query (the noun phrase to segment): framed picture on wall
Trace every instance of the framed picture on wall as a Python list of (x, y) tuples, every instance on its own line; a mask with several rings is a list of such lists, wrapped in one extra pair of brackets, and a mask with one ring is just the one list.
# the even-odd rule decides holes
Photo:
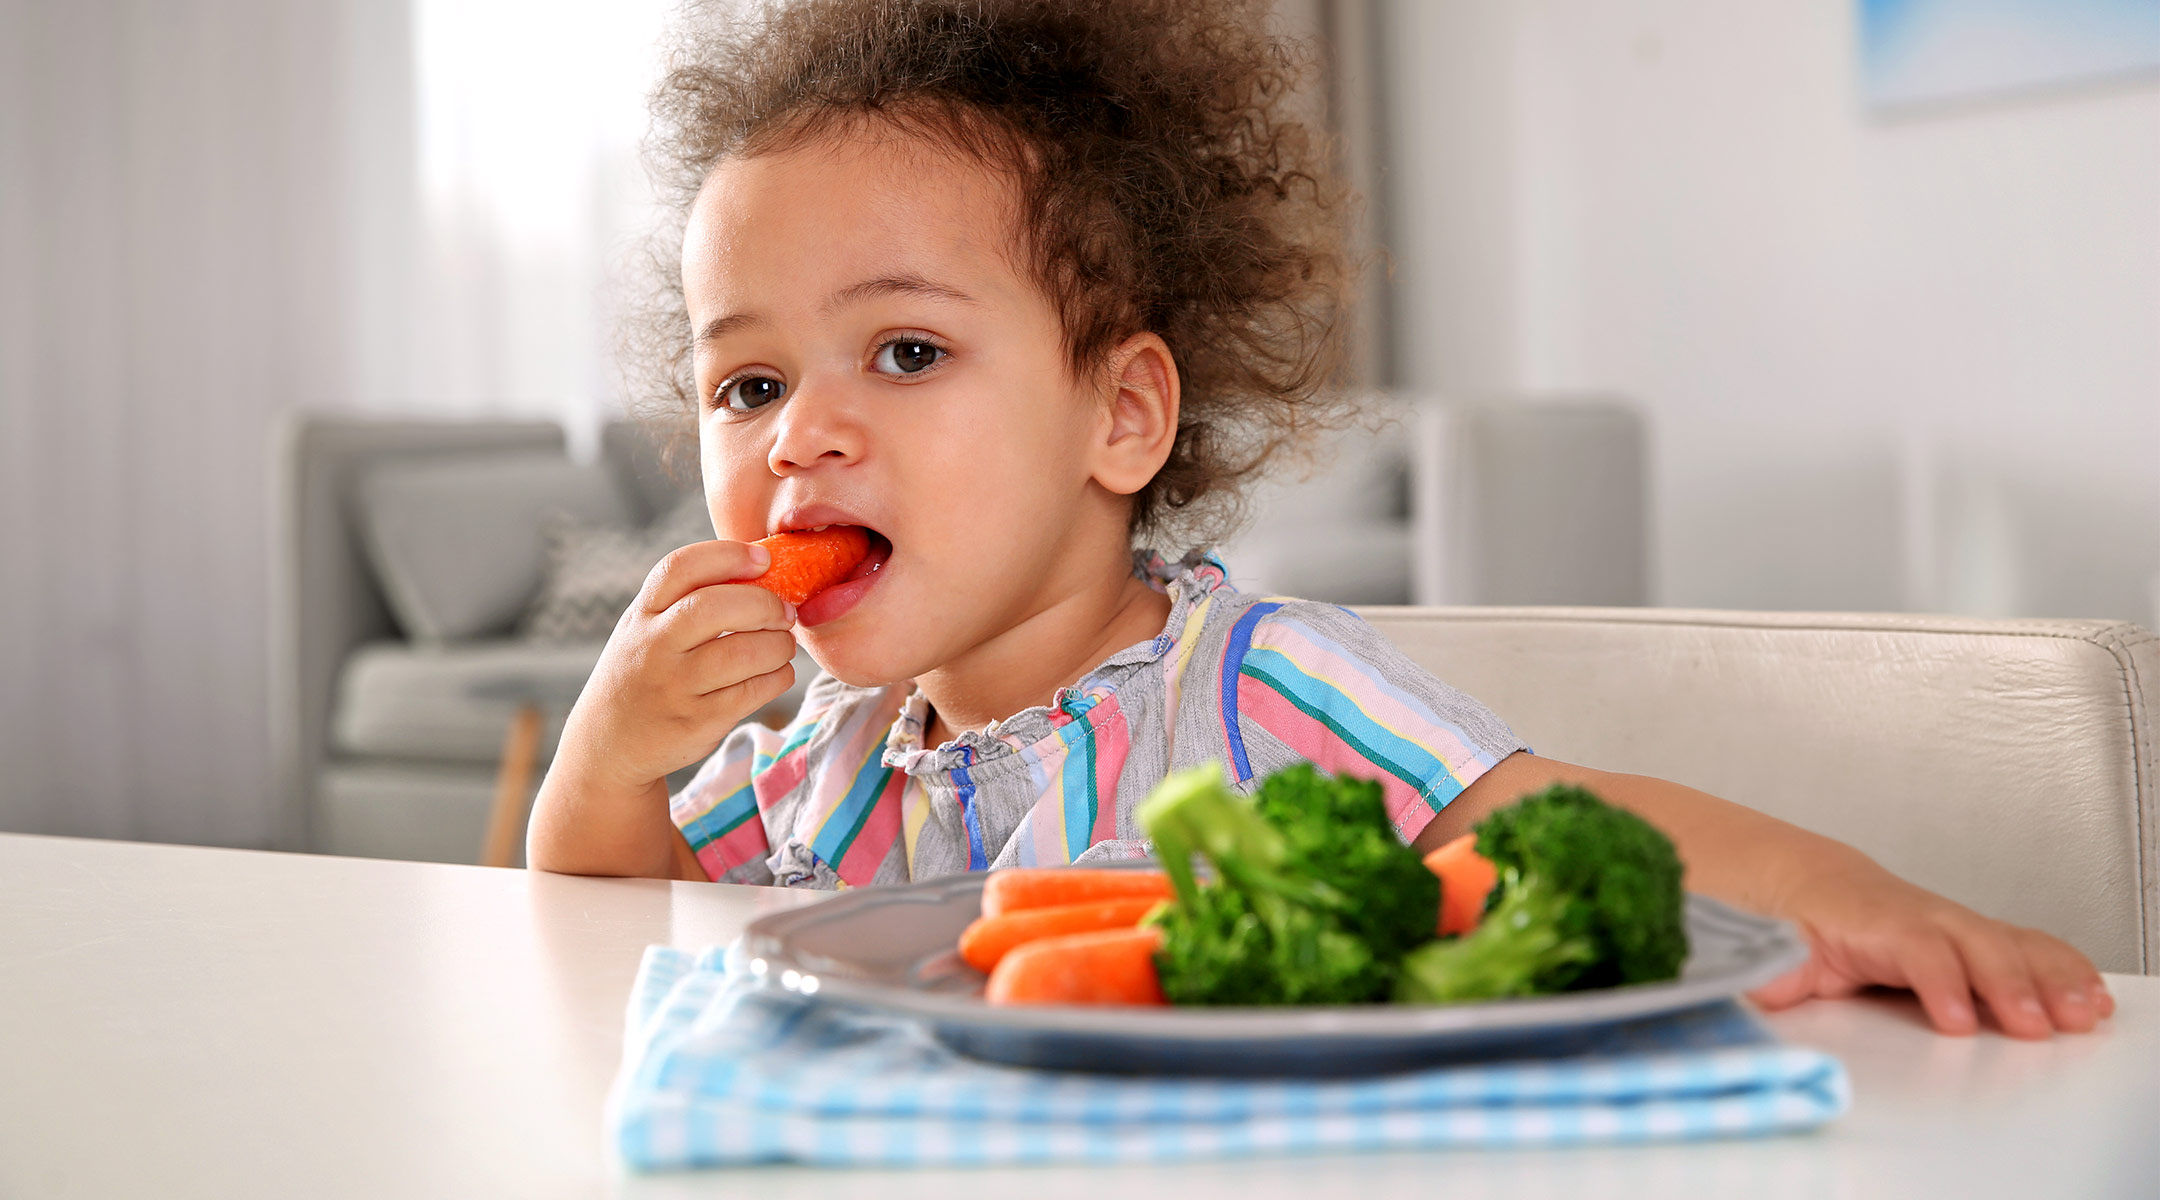
[(1861, 83), (1866, 104), (1879, 111), (1992, 98), (2086, 84), (2160, 77), (2160, 0), (1856, 0)]

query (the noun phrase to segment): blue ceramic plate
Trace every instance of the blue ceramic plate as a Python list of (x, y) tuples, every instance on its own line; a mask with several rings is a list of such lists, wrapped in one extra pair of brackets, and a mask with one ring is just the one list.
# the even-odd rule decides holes
[(955, 947), (960, 931), (979, 914), (982, 873), (849, 892), (824, 902), (759, 918), (744, 931), (746, 962), (761, 983), (859, 1007), (920, 1019), (959, 1052), (991, 1061), (1045, 1068), (1154, 1073), (1298, 1076), (1361, 1074), (1453, 1061), (1575, 1052), (1616, 1024), (1722, 1002), (1770, 981), (1805, 960), (1807, 947), (1791, 925), (1744, 913), (1697, 894), (1686, 898), (1691, 954), (1678, 981), (1449, 1006), (1175, 1008), (990, 1006), (980, 998), (985, 977), (959, 959)]

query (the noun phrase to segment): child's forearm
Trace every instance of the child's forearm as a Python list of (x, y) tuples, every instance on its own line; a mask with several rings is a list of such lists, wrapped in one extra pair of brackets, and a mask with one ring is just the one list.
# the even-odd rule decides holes
[(547, 773), (536, 798), (527, 841), (527, 863), (532, 868), (567, 874), (694, 879), (706, 878), (669, 815), (669, 798), (664, 778), (642, 788), (628, 789), (591, 779), (559, 760)]
[(1518, 752), (1488, 771), (1437, 815), (1415, 843), (1425, 851), (1467, 831), (1487, 813), (1558, 781), (1582, 785), (1610, 802), (1638, 813), (1669, 835), (1686, 867), (1686, 887), (1757, 912), (1782, 913), (1793, 887), (1802, 879), (1873, 867), (1873, 862), (1854, 848), (1745, 807), (1663, 779), (1611, 773)]

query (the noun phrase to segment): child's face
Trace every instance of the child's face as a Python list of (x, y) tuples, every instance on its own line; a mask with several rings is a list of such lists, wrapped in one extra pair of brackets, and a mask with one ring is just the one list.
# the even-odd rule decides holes
[(850, 684), (877, 685), (917, 676), (953, 661), (1073, 590), (1072, 546), (1124, 545), (1128, 498), (1099, 484), (1089, 448), (1104, 437), (1104, 398), (1070, 377), (1056, 308), (1011, 261), (1012, 185), (983, 167), (885, 127), (870, 127), (773, 154), (726, 160), (711, 174), (689, 217), (682, 272), (695, 352), (703, 480), (719, 537), (749, 542), (789, 528), (848, 523), (873, 530), (873, 562), (889, 542), (890, 556), (866, 582), (839, 585), (802, 606), (800, 638), (826, 669)]

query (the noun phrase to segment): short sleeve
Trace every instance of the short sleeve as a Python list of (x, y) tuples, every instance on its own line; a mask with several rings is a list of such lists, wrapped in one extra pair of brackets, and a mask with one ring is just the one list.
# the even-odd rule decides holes
[(770, 764), (780, 742), (780, 733), (751, 721), (732, 730), (685, 787), (670, 800), (671, 817), (712, 881), (739, 883), (771, 883), (766, 861), (770, 848), (752, 785), (760, 764)]
[(1524, 745), (1496, 714), (1416, 664), (1353, 612), (1329, 604), (1295, 601), (1251, 606), (1232, 631), (1224, 663), (1225, 683), (1235, 689), (1237, 719), (1230, 747), (1233, 771), (1241, 783), (1302, 760), (1328, 771), (1379, 780), (1398, 834), (1407, 842), (1475, 779)]
[(767, 822), (785, 820), (804, 790), (812, 739), (842, 690), (830, 676), (820, 676), (807, 691), (802, 708), (786, 728), (777, 731), (752, 721), (735, 727), (670, 803), (671, 817), (712, 881), (769, 885), (775, 882), (769, 861), (772, 851)]

